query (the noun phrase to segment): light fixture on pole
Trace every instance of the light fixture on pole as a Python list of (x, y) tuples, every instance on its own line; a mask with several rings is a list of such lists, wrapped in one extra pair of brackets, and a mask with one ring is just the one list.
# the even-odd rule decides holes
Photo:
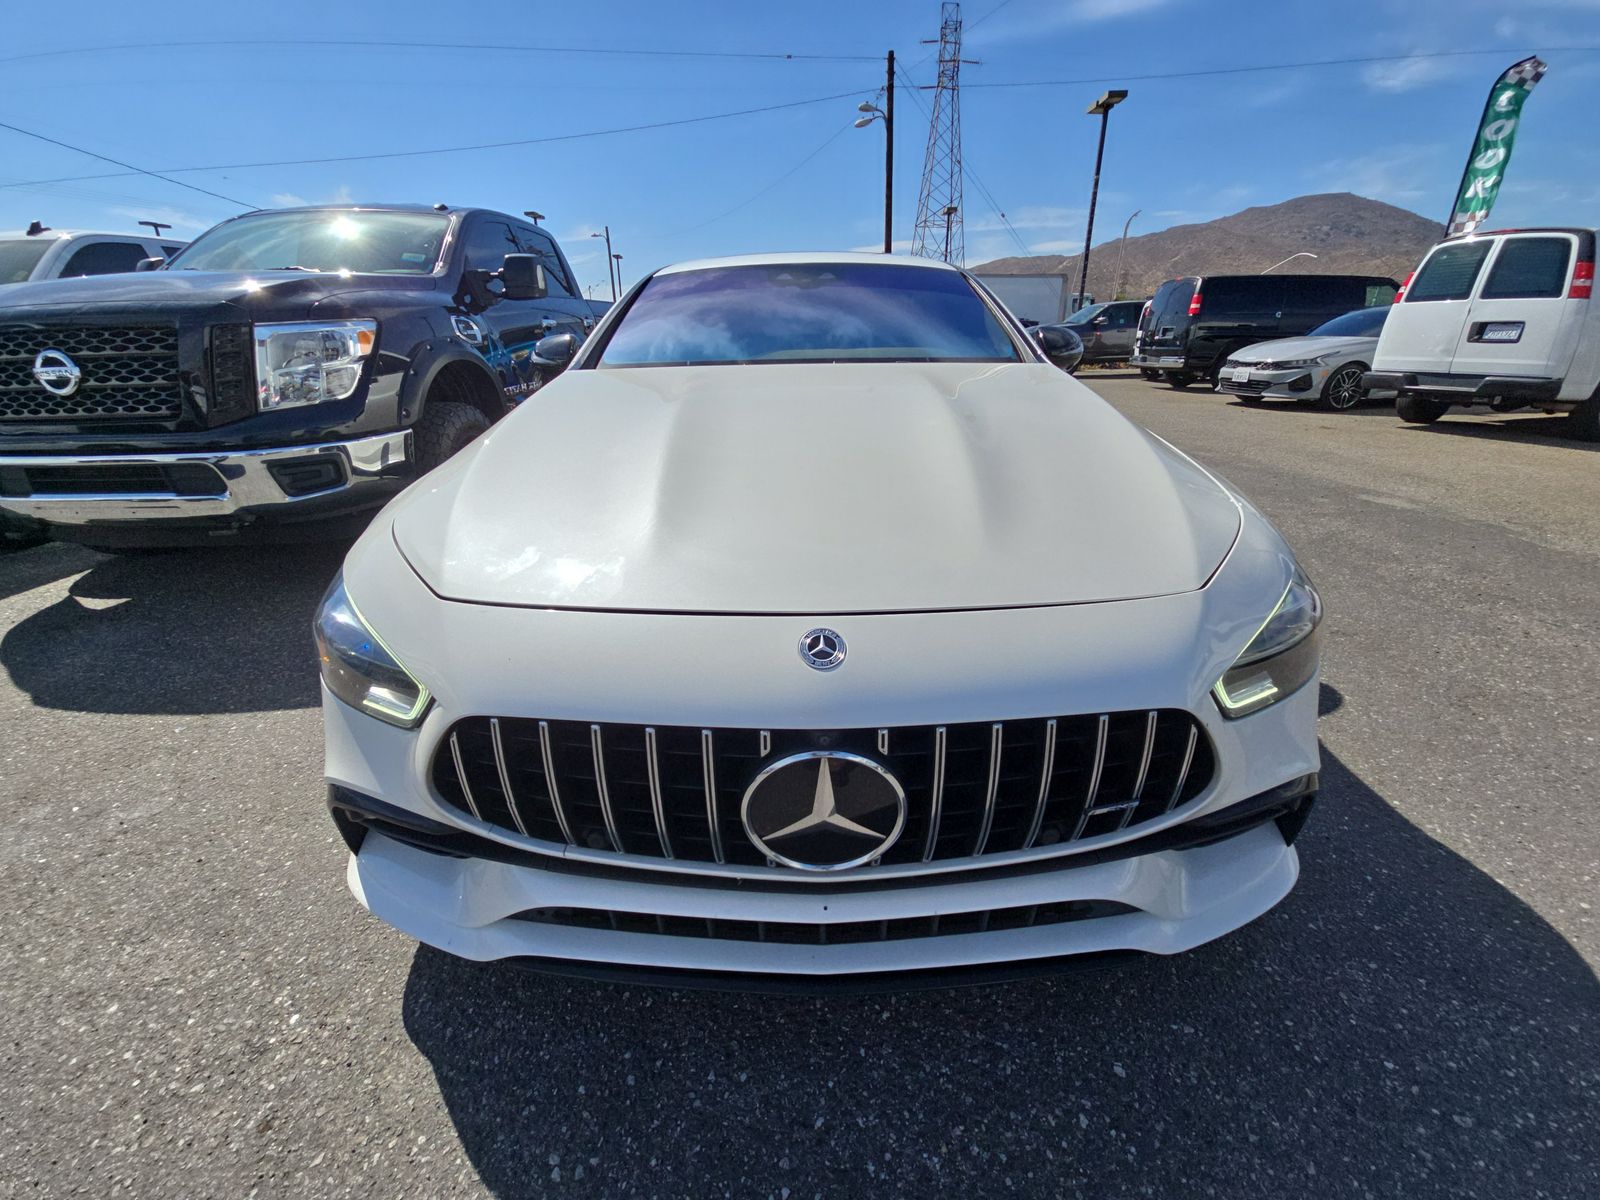
[(1110, 110), (1127, 98), (1128, 91), (1120, 89), (1113, 89), (1106, 92), (1086, 110), (1088, 115), (1099, 115), (1101, 119), (1085, 239), (1085, 246), (1082, 258), (1079, 287), (1074, 311), (1085, 303), (1087, 294), (1086, 288), (1094, 219), (1105, 143), (1108, 118)]
[(958, 211), (958, 207), (954, 205), (949, 205), (940, 210), (945, 219), (944, 253), (943, 260), (948, 263), (950, 259), (952, 220), (954, 216)]
[(623, 256), (619, 253), (614, 253), (609, 255), (615, 264), (616, 271), (615, 275), (617, 291), (621, 291), (622, 286), (621, 264)]
[(871, 102), (861, 102), (857, 110), (865, 115), (854, 121), (855, 128), (864, 128), (881, 119), (884, 123), (886, 135), (884, 185), (884, 254), (892, 254), (892, 214), (893, 192), (895, 59), (895, 55), (892, 50), (887, 53), (887, 65), (884, 108), (880, 108)]
[(1124, 288), (1124, 270), (1126, 242), (1131, 223), (1143, 210), (1136, 210), (1126, 219), (1119, 245), (1119, 256), (1113, 296), (1113, 300), (1121, 298)]
[(611, 242), (608, 225), (603, 227), (603, 232), (593, 232), (588, 235), (592, 238), (604, 237), (607, 253), (608, 280), (610, 280), (611, 298), (614, 303), (617, 298), (618, 281), (612, 269), (613, 265), (612, 261)]
[(1260, 274), (1266, 274), (1278, 267), (1290, 262), (1299, 257), (1308, 257), (1315, 259), (1319, 257), (1315, 253), (1307, 252), (1297, 252), (1265, 269)]

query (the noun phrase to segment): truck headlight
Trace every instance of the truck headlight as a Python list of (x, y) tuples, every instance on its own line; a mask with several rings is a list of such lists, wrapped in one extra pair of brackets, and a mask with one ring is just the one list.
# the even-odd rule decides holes
[(409, 729), (417, 724), (431, 699), (428, 689), (405, 668), (361, 616), (347, 594), (341, 576), (336, 577), (322, 601), (314, 622), (314, 635), (319, 656), (321, 676), (329, 690), (348, 705), (393, 725)]
[(1319, 595), (1298, 565), (1289, 584), (1265, 623), (1212, 690), (1224, 717), (1238, 718), (1260, 710), (1292, 694), (1312, 678), (1319, 664), (1320, 640), (1317, 632), (1323, 612)]
[(356, 391), (364, 362), (375, 347), (377, 322), (370, 320), (348, 320), (344, 321), (259, 324), (253, 326), (259, 411), (267, 411), (345, 399)]

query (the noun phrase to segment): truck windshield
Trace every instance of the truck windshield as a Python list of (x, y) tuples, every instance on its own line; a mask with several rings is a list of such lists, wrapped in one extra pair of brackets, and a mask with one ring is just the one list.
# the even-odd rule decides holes
[(728, 266), (659, 274), (651, 278), (623, 316), (600, 356), (599, 367), (795, 362), (932, 361), (1015, 362), (1022, 358), (1008, 333), (963, 275), (955, 271), (916, 266), (810, 262)]
[(25, 282), (53, 242), (36, 238), (28, 240), (0, 240), (0, 283)]
[(213, 228), (188, 246), (168, 266), (175, 270), (228, 271), (300, 270), (425, 276), (435, 270), (449, 225), (449, 217), (437, 213), (385, 211), (305, 210), (245, 215)]

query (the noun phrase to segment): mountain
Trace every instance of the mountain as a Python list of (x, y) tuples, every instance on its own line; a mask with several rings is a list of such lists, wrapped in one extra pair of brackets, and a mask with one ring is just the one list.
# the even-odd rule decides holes
[[(1297, 252), (1308, 251), (1318, 258), (1298, 258), (1278, 269), (1285, 272), (1386, 275), (1402, 281), (1442, 235), (1440, 222), (1388, 204), (1347, 193), (1306, 195), (1274, 205), (1255, 207), (1204, 223), (1183, 225), (1127, 239), (1119, 289), (1117, 283), (1119, 252), (1118, 237), (1097, 245), (1091, 255), (1087, 292), (1103, 300), (1119, 293), (1131, 297), (1149, 296), (1162, 281), (1184, 275), (1257, 273)], [(1002, 258), (971, 268), (981, 274), (1016, 275), (1066, 275), (1075, 292), (1081, 256), (1040, 255)]]

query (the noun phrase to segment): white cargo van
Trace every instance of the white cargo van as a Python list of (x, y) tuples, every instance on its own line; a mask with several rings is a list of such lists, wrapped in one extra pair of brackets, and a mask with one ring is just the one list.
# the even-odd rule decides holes
[(1574, 436), (1600, 441), (1600, 311), (1593, 299), (1596, 234), (1592, 229), (1549, 228), (1487, 232), (1447, 239), (1435, 247), (1404, 285), (1382, 332), (1364, 387), (1397, 391), (1397, 413), (1403, 421), (1426, 424), (1437, 420), (1454, 405), (1486, 405), (1495, 412), (1529, 408), (1570, 412)]

